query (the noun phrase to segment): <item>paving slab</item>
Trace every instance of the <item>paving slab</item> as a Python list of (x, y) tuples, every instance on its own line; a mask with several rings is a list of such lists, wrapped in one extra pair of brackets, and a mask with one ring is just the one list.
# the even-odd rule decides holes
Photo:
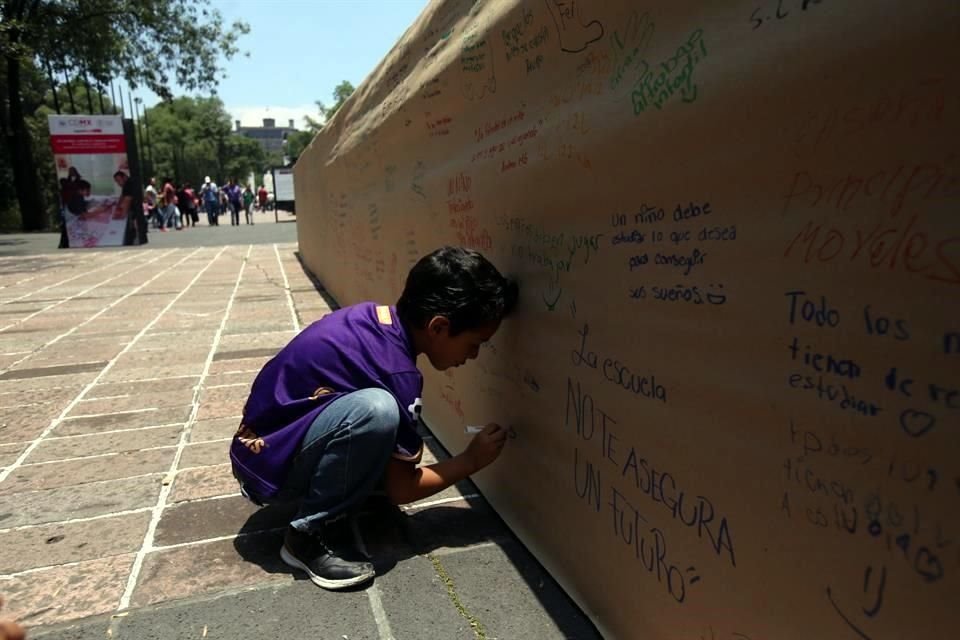
[(137, 552), (142, 544), (151, 518), (150, 511), (139, 512), (75, 522), (50, 524), (0, 532), (0, 548), (5, 549), (0, 559), (0, 574), (18, 573), (30, 569), (64, 564)]
[(7, 390), (7, 386), (0, 382), (0, 407), (14, 407), (39, 403), (58, 403), (61, 408), (77, 397), (84, 387), (83, 385), (71, 385), (60, 387), (35, 386), (27, 389)]
[[(155, 533), (155, 544), (162, 547), (216, 538), (228, 537), (242, 530), (244, 523), (259, 511), (258, 507), (240, 495), (201, 499), (167, 506), (163, 511)], [(271, 526), (259, 530), (276, 528)]]
[(293, 570), (283, 563), (279, 556), (279, 550), (282, 543), (282, 533), (265, 532), (235, 539), (201, 543), (193, 546), (153, 551), (146, 556), (139, 581), (133, 593), (133, 605), (137, 607), (161, 602), (213, 593), (223, 590), (277, 583), (288, 583), (294, 581)]
[(432, 556), (438, 572), (442, 570), (466, 611), (483, 625), (486, 636), (500, 638), (527, 638), (581, 640), (597, 640), (601, 638), (590, 621), (570, 604), (566, 596), (539, 564), (534, 561), (525, 550), (511, 543), (469, 549), (463, 552)]
[(270, 358), (271, 356), (264, 355), (255, 357), (244, 357), (236, 359), (231, 358), (212, 361), (208, 370), (210, 375), (214, 375), (226, 373), (247, 372), (256, 374)]
[[(148, 407), (170, 406), (166, 402), (171, 396), (183, 398), (176, 390), (193, 390), (200, 380), (200, 376), (186, 376), (184, 377), (161, 378), (135, 385), (126, 382), (114, 383), (99, 383), (93, 386), (84, 396), (84, 401), (98, 399), (105, 399), (120, 396), (138, 396), (145, 399), (139, 408)], [(164, 404), (155, 404), (154, 400), (162, 397)]]
[[(156, 384), (146, 383), (134, 389), (127, 388), (127, 394), (111, 396), (102, 398), (86, 397), (89, 393), (75, 406), (70, 415), (74, 416), (83, 415), (98, 415), (149, 408), (172, 407), (190, 405), (193, 401), (194, 389), (189, 382), (195, 378), (175, 378), (176, 382)], [(95, 393), (96, 386), (90, 391)]]
[(229, 439), (192, 444), (187, 444), (183, 449), (182, 455), (179, 462), (178, 469), (186, 469), (198, 467), (211, 466), (222, 463), (228, 458), (230, 443)]
[(192, 406), (182, 405), (183, 406), (156, 408), (145, 408), (116, 413), (88, 416), (84, 415), (68, 416), (55, 427), (50, 436), (59, 437), (92, 434), (97, 434), (108, 431), (131, 430), (160, 426), (179, 425), (185, 424), (193, 408)]
[[(201, 398), (199, 410), (197, 416), (197, 420), (208, 420), (242, 415), (243, 408), (246, 398), (239, 395), (237, 390), (231, 390), (230, 394), (236, 396), (228, 399), (210, 400), (205, 401)], [(213, 391), (219, 391), (218, 390), (205, 390), (206, 395)]]
[(210, 347), (216, 334), (215, 330), (207, 330), (201, 331), (193, 329), (188, 331), (171, 333), (150, 331), (139, 339), (131, 348), (130, 352), (150, 352), (168, 350), (172, 348), (196, 350)]
[(0, 409), (0, 442), (15, 442), (32, 439), (49, 427), (53, 419), (59, 416), (63, 409), (59, 404), (44, 403)]
[(125, 554), (58, 566), (13, 576), (0, 582), (0, 588), (6, 595), (8, 604), (4, 613), (17, 619), (29, 628), (51, 622), (88, 617), (115, 611), (125, 588), (127, 575), (134, 558), (134, 554)]
[(297, 334), (287, 323), (282, 330), (267, 332), (258, 332), (252, 335), (246, 332), (242, 333), (225, 333), (218, 346), (218, 352), (234, 352), (242, 350), (256, 349), (262, 353), (256, 355), (266, 354), (272, 356), (290, 341)]
[[(54, 376), (67, 375), (74, 376), (76, 381), (81, 374), (94, 374), (100, 371), (107, 363), (107, 359), (110, 355), (102, 351), (95, 353), (72, 354), (72, 357), (51, 357), (49, 353), (36, 351), (27, 355), (21, 355), (17, 360), (10, 364), (0, 376), (0, 381), (6, 382), (13, 380), (31, 380)], [(53, 339), (48, 342), (53, 343)]]
[(26, 442), (0, 444), (0, 468), (5, 467), (15, 461), (19, 456), (30, 444)]
[(219, 464), (185, 469), (177, 472), (173, 485), (173, 489), (168, 499), (172, 503), (228, 495), (235, 495), (239, 493), (238, 484), (232, 474), (231, 466), (228, 462)]
[(216, 388), (228, 385), (243, 385), (248, 391), (259, 370), (253, 371), (239, 371), (211, 374), (208, 375), (205, 380), (205, 388)]
[(170, 505), (162, 513), (155, 535), (155, 545), (159, 547), (175, 545), (236, 535), (242, 536), (285, 528), (296, 513), (295, 507), (282, 505), (260, 508), (238, 494), (226, 497), (202, 499)]
[(158, 364), (154, 366), (142, 366), (134, 367), (123, 365), (113, 367), (100, 378), (104, 382), (134, 382), (153, 381), (159, 378), (186, 376), (198, 376), (203, 373), (204, 364), (201, 360), (193, 363), (163, 364)]
[(469, 619), (460, 613), (452, 600), (445, 583), (437, 573), (429, 558), (414, 556), (407, 561), (400, 563), (384, 575), (378, 575), (375, 582), (394, 638), (443, 638), (453, 640), (474, 640), (475, 635)]
[(84, 618), (82, 621), (63, 624), (50, 624), (43, 627), (35, 627), (30, 631), (29, 640), (101, 640), (112, 637), (107, 633), (115, 619), (112, 614)]
[(176, 447), (164, 447), (164, 448), (140, 451), (109, 452), (105, 454), (62, 461), (35, 464), (25, 463), (13, 470), (4, 483), (0, 484), (0, 495), (9, 493), (62, 487), (106, 480), (141, 476), (145, 474), (162, 473), (168, 471), (176, 452)]
[(128, 351), (119, 356), (116, 360), (115, 367), (122, 368), (164, 367), (182, 365), (196, 366), (205, 364), (208, 349), (197, 349), (187, 353), (179, 353), (173, 350), (168, 349), (164, 350), (136, 351)]
[(238, 428), (240, 420), (240, 415), (235, 416), (203, 420), (198, 420), (194, 422), (188, 439), (192, 443), (219, 440), (226, 438), (231, 438), (236, 432)]
[(162, 475), (152, 474), (135, 478), (119, 479), (51, 489), (0, 495), (0, 528), (9, 528), (58, 522), (128, 511), (155, 505), (160, 492)]
[(243, 404), (246, 400), (249, 393), (249, 388), (245, 385), (240, 385), (218, 386), (212, 387), (205, 384), (201, 392), (200, 397), (201, 408), (207, 405), (222, 405), (235, 406), (240, 405), (236, 414), (242, 412)]
[[(21, 357), (13, 368), (17, 370), (30, 369), (49, 369), (55, 367), (71, 367), (80, 366), (94, 370), (98, 370), (122, 350), (122, 345), (115, 345), (96, 347), (92, 347), (64, 344), (59, 346), (61, 352), (55, 353), (48, 351), (41, 352), (25, 357)], [(54, 341), (57, 337), (52, 337), (50, 342)]]
[(440, 505), (405, 511), (406, 517), (403, 521), (406, 536), (418, 554), (428, 554), (439, 550), (443, 551), (462, 548), (490, 542), (498, 543), (512, 539), (512, 535), (509, 530), (491, 508), (480, 497)]
[(80, 435), (49, 438), (40, 443), (27, 458), (25, 462), (35, 463), (87, 456), (94, 456), (112, 453), (136, 451), (152, 448), (173, 446), (178, 444), (183, 427), (178, 425), (164, 427), (133, 429)]
[(75, 385), (82, 389), (87, 384), (95, 379), (98, 374), (97, 370), (83, 373), (48, 375), (26, 378), (12, 378), (0, 380), (0, 391), (9, 393), (23, 391), (41, 394), (43, 390), (55, 388), (62, 388)]
[(239, 638), (307, 638), (338, 640), (382, 640), (366, 594), (362, 592), (331, 594), (320, 593), (310, 582), (300, 581), (294, 583), (269, 586), (144, 608), (135, 615), (97, 620), (92, 623), (36, 636), (37, 640), (90, 640), (108, 638), (115, 640), (235, 640)]

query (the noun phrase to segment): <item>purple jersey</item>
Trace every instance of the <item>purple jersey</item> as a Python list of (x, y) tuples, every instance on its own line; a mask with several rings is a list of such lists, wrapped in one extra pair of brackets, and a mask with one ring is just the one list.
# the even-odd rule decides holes
[(420, 412), (423, 378), (417, 367), (413, 345), (392, 307), (367, 302), (337, 310), (308, 326), (265, 365), (256, 378), (244, 409), (242, 423), (231, 444), (230, 454), (234, 470), (245, 487), (264, 499), (276, 495), (286, 476), (290, 465), (314, 419), (332, 400), (354, 391), (370, 388), (386, 389), (396, 398), (401, 416), (393, 457), (411, 461), (419, 461), (423, 443), (416, 430)]
[(242, 195), (242, 191), (240, 187), (236, 184), (232, 184), (224, 188), (229, 200), (233, 203), (240, 204)]

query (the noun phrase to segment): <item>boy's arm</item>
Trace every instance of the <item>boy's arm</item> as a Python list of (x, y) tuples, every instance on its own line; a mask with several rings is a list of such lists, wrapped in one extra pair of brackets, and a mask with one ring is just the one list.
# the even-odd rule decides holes
[(507, 438), (507, 430), (495, 424), (491, 424), (475, 436), (465, 451), (449, 459), (424, 467), (418, 467), (413, 463), (397, 460), (391, 460), (387, 467), (386, 478), (386, 491), (393, 504), (404, 504), (416, 501), (435, 494), (464, 479), (492, 463), (500, 454)]

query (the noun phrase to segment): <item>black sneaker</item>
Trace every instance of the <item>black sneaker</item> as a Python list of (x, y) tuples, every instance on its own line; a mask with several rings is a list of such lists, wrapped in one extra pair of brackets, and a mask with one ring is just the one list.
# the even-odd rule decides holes
[(358, 514), (352, 510), (325, 522), (323, 528), (323, 539), (328, 548), (335, 550), (335, 554), (342, 558), (347, 558), (351, 560), (370, 560), (371, 556), (367, 550), (359, 527)]
[(321, 534), (307, 534), (288, 527), (281, 552), (281, 559), (290, 566), (305, 571), (313, 582), (323, 588), (333, 590), (342, 589), (358, 585), (375, 578), (375, 570), (372, 564), (361, 557), (352, 544), (340, 544), (325, 532)]

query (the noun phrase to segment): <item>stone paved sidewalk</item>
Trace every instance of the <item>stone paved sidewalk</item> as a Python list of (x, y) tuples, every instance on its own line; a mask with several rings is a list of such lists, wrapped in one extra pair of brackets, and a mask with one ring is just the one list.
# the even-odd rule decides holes
[[(360, 523), (377, 560), (378, 578), (371, 588), (345, 593), (324, 592), (284, 565), (277, 556), (287, 513), (275, 508), (258, 510), (238, 495), (225, 453), (251, 382), (261, 365), (302, 328), (328, 311), (332, 302), (319, 293), (297, 260), (295, 243), (78, 252), (0, 258), (0, 592), (8, 599), (8, 610), (31, 628), (31, 638), (215, 638), (307, 636), (322, 638), (595, 638), (593, 627), (507, 529), (468, 482), (401, 510), (376, 504)], [(431, 456), (447, 455), (425, 432)]]

